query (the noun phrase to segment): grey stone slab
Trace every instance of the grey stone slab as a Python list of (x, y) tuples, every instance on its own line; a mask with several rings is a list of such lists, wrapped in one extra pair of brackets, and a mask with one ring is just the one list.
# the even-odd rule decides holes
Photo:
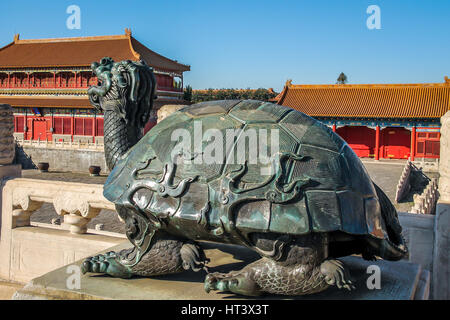
[(399, 218), (403, 231), (402, 233), (409, 250), (409, 254), (408, 261), (422, 265), (423, 268), (432, 272), (433, 262), (434, 232), (435, 215), (429, 215), (405, 213), (399, 213)]
[[(206, 293), (203, 288), (203, 281), (206, 275), (203, 271), (198, 273), (188, 272), (172, 275), (149, 278), (118, 279), (102, 275), (81, 275), (80, 290), (71, 290), (67, 288), (67, 280), (70, 275), (67, 271), (68, 265), (34, 279), (14, 295), (13, 299), (96, 299), (185, 300), (246, 299), (247, 298), (229, 293), (217, 292)], [(333, 287), (324, 292), (315, 295), (300, 297), (268, 296), (260, 297), (264, 299), (357, 299), (371, 300), (414, 299), (416, 295), (416, 289), (419, 283), (421, 272), (421, 266), (404, 261), (396, 262), (381, 261), (369, 262), (355, 256), (342, 258), (342, 260), (349, 268), (356, 287), (355, 291), (340, 290)], [(245, 264), (258, 258), (256, 254), (248, 249), (229, 245), (204, 243), (206, 253), (211, 259), (210, 268), (211, 272), (226, 272), (242, 268)], [(371, 274), (367, 274), (367, 266), (374, 264), (380, 268), (381, 282), (381, 289), (368, 290), (367, 279)], [(118, 250), (129, 246), (128, 242), (108, 250)], [(80, 261), (74, 265), (80, 265)]]
[(430, 295), (431, 273), (427, 270), (422, 270), (414, 297), (414, 300), (428, 300), (430, 296)]

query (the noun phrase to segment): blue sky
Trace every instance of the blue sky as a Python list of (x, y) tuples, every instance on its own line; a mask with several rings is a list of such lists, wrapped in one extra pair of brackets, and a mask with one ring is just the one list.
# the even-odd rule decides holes
[[(371, 0), (312, 1), (292, 0), (271, 1), (261, 0), (157, 1), (117, 0), (103, 1), (66, 0), (52, 1), (1, 1), (0, 46), (11, 42), (15, 33), (19, 33), (22, 39), (123, 34), (126, 27), (131, 27), (134, 37), (156, 52), (191, 66), (191, 71), (185, 74), (185, 84), (191, 84), (194, 89), (213, 88), (246, 88), (271, 87), (280, 91), (288, 78), (297, 84), (333, 84), (341, 71), (346, 73), (350, 83), (402, 83), (443, 82), (444, 76), (450, 76), (450, 0)], [(71, 30), (66, 27), (67, 14), (66, 8), (73, 3), (81, 8), (81, 30)], [(369, 30), (365, 24), (369, 15), (365, 12), (369, 5), (379, 5), (381, 12), (381, 30)]]

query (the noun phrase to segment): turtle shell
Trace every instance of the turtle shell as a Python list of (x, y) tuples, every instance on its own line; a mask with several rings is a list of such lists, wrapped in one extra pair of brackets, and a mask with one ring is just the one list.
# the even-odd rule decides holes
[[(123, 204), (125, 190), (130, 189), (130, 179), (159, 178), (165, 165), (174, 161), (172, 152), (180, 142), (175, 133), (188, 132), (193, 139), (208, 132), (223, 137), (223, 152), (212, 162), (202, 161), (178, 164), (173, 179), (173, 185), (198, 175), (196, 183), (207, 185), (207, 189), (198, 189), (197, 193), (207, 194), (212, 207), (210, 223), (230, 222), (244, 233), (257, 232), (269, 232), (294, 235), (302, 235), (314, 232), (327, 232), (340, 231), (353, 235), (370, 237), (376, 248), (395, 246), (390, 239), (377, 192), (363, 164), (345, 141), (320, 122), (296, 110), (271, 103), (252, 100), (225, 100), (199, 103), (184, 108), (170, 115), (154, 127), (124, 156), (111, 173), (105, 185), (104, 196), (117, 204)], [(261, 134), (258, 138), (258, 155), (267, 161), (252, 161), (252, 156), (248, 149), (237, 149), (238, 141), (247, 139), (248, 143), (254, 143), (246, 133), (229, 138), (227, 130), (244, 133), (252, 131)], [(278, 161), (275, 170), (283, 172), (269, 183), (271, 167), (275, 156), (272, 147), (272, 136), (278, 140), (277, 154), (289, 155)], [(201, 146), (192, 146), (191, 154), (197, 155), (205, 151), (211, 138), (205, 137)], [(232, 216), (222, 217), (219, 209), (234, 204)], [(268, 185), (278, 188), (278, 192), (268, 191)], [(188, 197), (184, 202), (196, 200)], [(230, 193), (230, 184), (235, 190)], [(198, 212), (206, 200), (201, 202)], [(306, 182), (300, 186), (297, 181)], [(231, 175), (235, 172), (240, 172), (235, 176)], [(238, 156), (242, 161), (235, 161)]]

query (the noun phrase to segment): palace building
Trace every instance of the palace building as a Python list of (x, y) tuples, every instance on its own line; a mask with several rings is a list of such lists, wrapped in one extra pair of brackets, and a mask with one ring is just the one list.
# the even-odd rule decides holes
[[(114, 61), (129, 60), (137, 61), (142, 59), (153, 68), (157, 82), (155, 109), (165, 104), (185, 104), (183, 97), (183, 72), (191, 70), (189, 66), (167, 58), (149, 49), (133, 37), (130, 29), (126, 29), (124, 35), (69, 38), (21, 40), (17, 34), (13, 42), (0, 49), (0, 103), (9, 104), (13, 107), (15, 119), (15, 135), (17, 139), (48, 141), (79, 141), (92, 143), (103, 140), (103, 114), (95, 112), (89, 102), (87, 92), (88, 86), (97, 84), (97, 80), (90, 68), (92, 62), (97, 61), (106, 56), (111, 57)], [(155, 121), (155, 114), (146, 127), (147, 131)]]
[(287, 81), (281, 93), (272, 100), (279, 104), (293, 108), (319, 120), (329, 126), (343, 138), (360, 157), (370, 157), (378, 160), (383, 158), (396, 159), (439, 158), (440, 150), (440, 119), (450, 108), (450, 81), (446, 76), (444, 83), (406, 84), (384, 84), (362, 85), (343, 84), (331, 85), (293, 85), (291, 81)]

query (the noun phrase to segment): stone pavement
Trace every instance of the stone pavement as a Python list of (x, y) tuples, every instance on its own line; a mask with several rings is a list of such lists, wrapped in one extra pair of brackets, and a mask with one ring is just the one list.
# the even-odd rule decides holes
[(386, 194), (394, 205), (398, 211), (404, 212), (408, 212), (413, 205), (413, 202), (395, 203), (395, 197), (397, 185), (403, 170), (404, 165), (406, 164), (406, 160), (384, 160), (374, 161), (376, 160), (363, 159), (362, 161), (364, 165), (368, 171), (371, 178)]

